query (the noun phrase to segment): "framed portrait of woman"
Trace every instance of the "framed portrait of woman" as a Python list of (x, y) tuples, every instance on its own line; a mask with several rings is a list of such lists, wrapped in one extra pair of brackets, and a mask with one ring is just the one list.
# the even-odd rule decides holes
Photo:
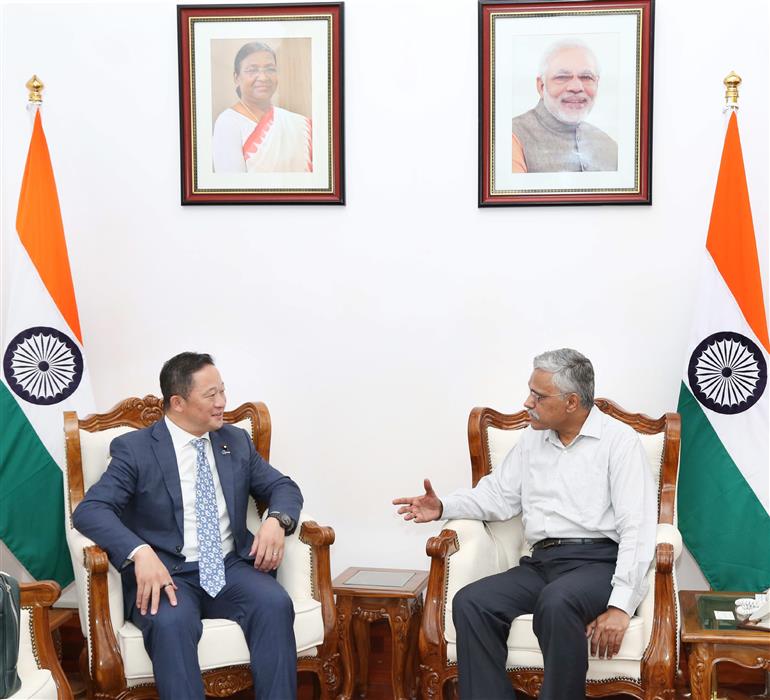
[(178, 5), (181, 155), (181, 204), (344, 204), (343, 61), (343, 2), (308, 4), (223, 5)]
[(558, 204), (651, 204), (653, 34), (654, 0), (479, 0), (480, 59), (479, 142), (479, 206)]

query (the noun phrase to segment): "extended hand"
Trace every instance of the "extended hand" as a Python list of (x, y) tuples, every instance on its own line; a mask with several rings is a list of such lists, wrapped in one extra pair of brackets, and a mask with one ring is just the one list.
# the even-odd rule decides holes
[(255, 556), (254, 567), (261, 571), (267, 572), (278, 568), (283, 558), (285, 542), (285, 533), (278, 520), (273, 517), (268, 517), (263, 522), (254, 539), (250, 552), (250, 556)]
[(586, 636), (591, 639), (591, 655), (601, 658), (611, 658), (618, 653), (625, 633), (629, 625), (630, 619), (629, 614), (618, 608), (611, 607), (586, 626)]
[(135, 573), (137, 585), (136, 604), (142, 615), (146, 614), (149, 602), (151, 615), (156, 615), (159, 606), (161, 590), (165, 592), (172, 606), (176, 606), (177, 602), (175, 592), (177, 588), (172, 579), (167, 569), (150, 546), (143, 546), (134, 553), (133, 559), (135, 566)]
[(391, 502), (395, 505), (399, 505), (404, 504), (397, 510), (398, 514), (403, 514), (405, 520), (413, 520), (417, 523), (429, 522), (438, 519), (441, 515), (443, 509), (442, 504), (432, 487), (429, 479), (424, 479), (425, 494), (421, 496), (401, 498), (395, 499)]

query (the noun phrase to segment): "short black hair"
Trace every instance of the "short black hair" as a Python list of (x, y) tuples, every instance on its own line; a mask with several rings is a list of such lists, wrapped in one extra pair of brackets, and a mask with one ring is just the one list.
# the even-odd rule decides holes
[(207, 365), (215, 365), (212, 356), (205, 353), (183, 352), (176, 355), (164, 363), (160, 373), (160, 386), (163, 399), (163, 407), (166, 412), (170, 405), (170, 400), (173, 395), (178, 395), (186, 399), (189, 395), (193, 382), (193, 374)]

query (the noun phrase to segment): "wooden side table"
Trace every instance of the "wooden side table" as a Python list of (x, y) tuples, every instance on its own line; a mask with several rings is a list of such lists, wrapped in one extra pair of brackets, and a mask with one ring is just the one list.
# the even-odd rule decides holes
[(692, 700), (712, 700), (716, 695), (717, 689), (713, 679), (716, 664), (722, 661), (729, 661), (745, 668), (770, 670), (770, 633), (736, 627), (736, 621), (718, 620), (714, 614), (714, 610), (733, 611), (735, 598), (744, 597), (754, 597), (751, 593), (702, 591), (681, 591), (679, 595), (682, 617), (682, 628), (681, 637), (683, 645), (689, 647), (689, 665)]
[[(358, 661), (359, 695), (365, 697), (368, 672), (369, 641), (369, 624), (380, 619), (388, 619), (391, 633), (392, 659), (391, 676), (394, 700), (405, 700), (416, 696), (417, 639), (422, 611), (422, 592), (427, 585), (428, 571), (353, 567), (347, 569), (332, 582), (336, 597), (339, 628), (344, 666), (344, 681), (340, 697), (346, 700), (352, 698), (355, 687), (356, 657)], [(353, 655), (353, 641), (357, 652)]]
[(59, 660), (61, 663), (63, 654), (60, 628), (71, 619), (75, 617), (78, 613), (77, 608), (57, 608), (51, 607), (49, 610), (49, 624), (55, 649)]

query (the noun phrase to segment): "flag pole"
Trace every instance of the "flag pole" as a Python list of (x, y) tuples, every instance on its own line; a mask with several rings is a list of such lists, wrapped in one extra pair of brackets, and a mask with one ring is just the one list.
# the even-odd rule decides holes
[(35, 73), (24, 86), (29, 90), (28, 101), (31, 103), (38, 105), (42, 103), (42, 92), (45, 86)]
[(25, 86), (29, 92), (28, 95), (28, 102), (26, 108), (31, 121), (34, 121), (35, 114), (38, 112), (43, 103), (42, 92), (45, 86), (42, 81), (38, 78), (36, 74), (32, 74), (34, 75), (26, 82)]
[(731, 112), (739, 110), (738, 99), (739, 99), (738, 88), (742, 81), (742, 79), (733, 70), (724, 78), (723, 83), (726, 87), (725, 96), (726, 105), (724, 109), (725, 112), (729, 111)]

